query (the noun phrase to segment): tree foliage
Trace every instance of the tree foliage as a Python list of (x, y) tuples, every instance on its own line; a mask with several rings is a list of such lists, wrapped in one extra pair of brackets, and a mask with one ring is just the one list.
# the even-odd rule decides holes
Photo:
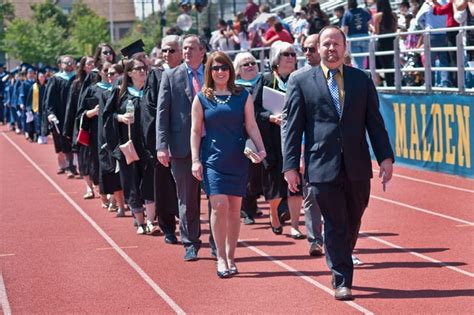
[(42, 62), (48, 64), (56, 64), (57, 57), (64, 54), (72, 54), (78, 57), (87, 54), (91, 54), (96, 45), (100, 43), (108, 40), (108, 34), (107, 21), (96, 14), (81, 1), (74, 4), (73, 9), (68, 17), (56, 6), (52, 0), (48, 0), (45, 2), (31, 5), (33, 16), (31, 20), (14, 19), (5, 32), (5, 39), (3, 43), (0, 43), (0, 50), (4, 50), (10, 55), (15, 58), (25, 62), (34, 63)]
[(47, 0), (43, 3), (39, 3), (33, 4), (32, 3), (31, 8), (33, 12), (33, 20), (37, 23), (41, 24), (47, 20), (52, 19), (55, 23), (57, 25), (67, 30), (69, 27), (68, 19), (61, 9), (55, 5), (53, 0)]
[(43, 62), (49, 64), (55, 64), (58, 56), (66, 52), (67, 48), (67, 44), (64, 40), (65, 30), (57, 24), (55, 20), (50, 18), (45, 20), (41, 24), (37, 24), (33, 21), (28, 21), (20, 19), (15, 19), (10, 25), (6, 32), (3, 47), (11, 56), (24, 62), (33, 63)]
[(74, 4), (70, 15), (69, 16), (69, 21), (71, 28), (70, 44), (74, 53), (80, 55), (91, 54), (97, 45), (102, 42), (106, 42), (109, 37), (108, 24), (105, 18), (100, 17), (85, 4), (81, 1)]

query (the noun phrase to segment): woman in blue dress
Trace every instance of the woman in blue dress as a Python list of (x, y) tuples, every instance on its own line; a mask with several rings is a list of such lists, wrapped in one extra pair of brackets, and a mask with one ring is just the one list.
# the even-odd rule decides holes
[(214, 52), (209, 57), (206, 65), (204, 86), (194, 99), (192, 107), (191, 147), (193, 175), (199, 180), (203, 181), (205, 192), (209, 196), (212, 208), (211, 215), (211, 226), (217, 249), (217, 275), (222, 279), (238, 273), (234, 258), (240, 229), (240, 209), (242, 197), (246, 194), (249, 161), (244, 153), (246, 139), (245, 132), (254, 143), (258, 152), (250, 154), (250, 159), (255, 163), (261, 162), (266, 156), (262, 139), (255, 120), (252, 97), (245, 89), (240, 90), (235, 87), (235, 72), (230, 58), (224, 52)]

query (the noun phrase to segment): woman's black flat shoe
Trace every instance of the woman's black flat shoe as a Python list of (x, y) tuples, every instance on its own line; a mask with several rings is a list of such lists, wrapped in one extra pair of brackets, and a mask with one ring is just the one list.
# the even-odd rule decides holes
[(228, 271), (231, 276), (239, 274), (239, 272), (237, 268), (238, 267), (230, 267)]
[(229, 270), (219, 271), (217, 269), (217, 276), (222, 279), (229, 278), (231, 274), (230, 274)]
[(271, 228), (273, 233), (277, 235), (281, 235), (283, 231), (283, 227), (282, 226), (278, 227), (274, 227), (272, 226)]

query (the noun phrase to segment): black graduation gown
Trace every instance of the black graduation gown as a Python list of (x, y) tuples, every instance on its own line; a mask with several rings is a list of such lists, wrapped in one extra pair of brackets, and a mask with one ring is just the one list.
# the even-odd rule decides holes
[[(120, 89), (115, 87), (112, 95), (108, 100), (103, 114), (105, 135), (107, 144), (111, 150), (113, 157), (119, 161), (121, 183), (123, 188), (126, 201), (132, 209), (142, 209), (144, 200), (154, 200), (154, 184), (152, 180), (153, 176), (143, 176), (147, 172), (152, 172), (153, 170), (149, 169), (150, 160), (153, 158), (144, 148), (142, 128), (141, 115), (144, 99), (132, 95), (126, 91), (122, 98), (118, 100)], [(127, 165), (125, 158), (120, 150), (119, 145), (125, 143), (129, 140), (128, 133), (128, 125), (117, 122), (117, 114), (125, 114), (128, 100), (132, 100), (135, 109), (134, 116), (134, 122), (131, 126), (131, 138), (140, 160)]]
[(82, 126), (79, 124), (81, 128), (82, 128), (89, 132), (90, 136), (89, 141), (89, 146), (79, 145), (79, 168), (81, 175), (89, 176), (95, 185), (99, 185), (99, 168), (98, 145), (98, 139), (97, 135), (98, 131), (98, 121), (97, 116), (90, 118), (87, 117), (86, 112), (95, 108), (95, 106), (99, 104), (99, 97), (98, 95), (102, 93), (103, 89), (96, 85), (89, 85), (81, 94), (79, 98), (76, 116), (76, 121), (82, 121)]
[(50, 129), (52, 130), (55, 147), (56, 152), (71, 153), (71, 143), (62, 134), (65, 121), (68, 95), (75, 76), (73, 76), (69, 79), (67, 79), (58, 75), (55, 75), (49, 79), (47, 84), (44, 101), (46, 108), (46, 116), (53, 114), (58, 118), (59, 122), (58, 126), (59, 130), (59, 135), (54, 126)]
[[(294, 193), (289, 192), (287, 184), (282, 173), (282, 165), (283, 161), (281, 145), (281, 127), (270, 122), (269, 117), (272, 113), (264, 108), (263, 107), (263, 102), (255, 104), (255, 108), (258, 125), (261, 133), (267, 156), (263, 163), (262, 182), (264, 195), (267, 200), (271, 200), (279, 198), (284, 198), (289, 195), (287, 194), (294, 195)], [(278, 88), (278, 84), (275, 84), (274, 72), (264, 75), (261, 90), (265, 86), (284, 92)], [(301, 191), (296, 195), (301, 195)]]
[[(247, 188), (247, 197), (242, 199), (242, 210), (250, 210), (247, 208), (252, 207), (253, 209), (255, 202), (251, 201), (252, 205), (246, 205), (247, 199), (255, 198), (262, 194), (262, 163), (254, 164), (256, 163), (249, 163), (249, 180)], [(263, 77), (259, 77), (261, 78), (255, 83), (255, 86), (251, 87), (243, 86), (252, 96), (254, 107), (262, 108), (262, 99), (263, 87), (262, 83), (263, 81)]]
[(157, 103), (162, 74), (164, 70), (160, 68), (151, 70), (145, 83), (144, 91), (145, 103), (142, 112), (142, 124), (145, 148), (152, 158), (150, 167), (153, 167), (154, 171), (146, 174), (147, 177), (150, 174), (154, 175), (154, 191), (156, 206), (156, 211), (160, 228), (166, 233), (173, 233), (176, 226), (175, 217), (178, 213), (178, 204), (176, 186), (174, 179), (171, 173), (171, 168), (164, 167), (156, 158), (156, 119)]
[(106, 104), (109, 97), (113, 97), (112, 89), (108, 89), (96, 94), (99, 104), (99, 114), (97, 118), (98, 129), (97, 136), (98, 149), (99, 169), (99, 190), (101, 194), (113, 194), (114, 192), (122, 190), (119, 173), (115, 173), (116, 165), (116, 159), (113, 158), (111, 150), (107, 143), (104, 128), (104, 121), (103, 117)]

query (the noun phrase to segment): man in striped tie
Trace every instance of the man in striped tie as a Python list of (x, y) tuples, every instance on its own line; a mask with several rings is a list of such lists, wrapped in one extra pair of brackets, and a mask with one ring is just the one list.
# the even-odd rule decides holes
[(363, 71), (343, 64), (346, 47), (345, 35), (337, 26), (329, 26), (322, 29), (319, 35), (318, 50), (321, 57), (321, 65), (290, 77), (284, 110), (287, 114), (282, 125), (287, 136), (283, 148), (283, 170), (290, 190), (294, 191), (298, 189), (299, 181), (298, 171), (301, 151), (301, 137), (305, 133), (305, 180), (311, 184), (308, 190), (320, 207), (324, 220), (324, 242), (327, 262), (333, 277), (332, 283), (337, 300), (353, 300), (351, 289), (353, 277), (353, 264), (351, 256), (356, 243), (363, 213), (368, 204), (370, 193), (370, 179), (372, 175), (372, 166), (366, 136), (367, 131), (382, 174), (382, 185), (391, 179), (394, 156), (379, 108), (377, 92), (372, 81)]

